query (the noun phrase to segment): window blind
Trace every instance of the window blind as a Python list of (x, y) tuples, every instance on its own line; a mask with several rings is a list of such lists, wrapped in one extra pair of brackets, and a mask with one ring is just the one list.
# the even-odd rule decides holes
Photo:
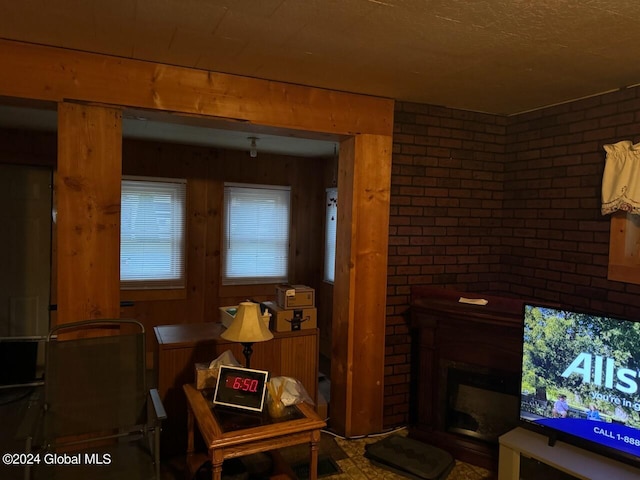
[(225, 184), (224, 193), (225, 218), (224, 222), (222, 283), (226, 285), (235, 284), (280, 283), (287, 282), (288, 266), (290, 209), (290, 187), (283, 187), (259, 185)]
[(328, 188), (326, 191), (326, 206), (325, 233), (324, 280), (328, 282), (333, 283), (335, 279), (335, 266), (336, 244), (337, 212), (337, 203), (338, 193), (337, 188)]
[(185, 221), (186, 199), (186, 179), (157, 179), (128, 177), (122, 180), (121, 207), (121, 241), (120, 266), (121, 288), (126, 289), (179, 288), (185, 287)]

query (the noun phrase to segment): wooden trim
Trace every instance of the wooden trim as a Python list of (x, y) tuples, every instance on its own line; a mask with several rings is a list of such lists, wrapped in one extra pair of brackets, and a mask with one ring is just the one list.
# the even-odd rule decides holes
[(337, 216), (335, 265), (331, 343), (331, 396), (330, 403), (332, 428), (348, 437), (351, 427), (352, 369), (353, 355), (352, 346), (353, 340), (349, 337), (353, 332), (350, 319), (354, 318), (355, 303), (348, 301), (352, 296), (353, 285), (355, 278), (351, 273), (352, 261), (352, 238), (350, 226), (354, 224), (352, 207), (353, 201), (354, 139), (341, 142), (340, 148), (338, 177), (339, 195), (338, 212)]
[(169, 300), (178, 300), (187, 298), (187, 288), (177, 288), (175, 289), (149, 289), (127, 290), (121, 290), (121, 301), (146, 301)]
[(360, 133), (391, 135), (393, 130), (393, 100), (207, 71), (11, 41), (0, 39), (0, 63), (3, 67), (3, 73), (0, 77), (0, 96), (15, 97), (57, 102), (67, 99), (193, 115), (211, 116), (235, 122), (240, 130), (243, 123), (326, 134), (349, 135)]

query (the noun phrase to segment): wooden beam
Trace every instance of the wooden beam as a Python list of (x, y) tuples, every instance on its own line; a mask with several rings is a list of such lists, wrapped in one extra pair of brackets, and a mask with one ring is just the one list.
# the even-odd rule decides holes
[[(381, 431), (383, 419), (387, 256), (388, 240), (392, 137), (359, 135), (342, 142), (339, 159), (337, 245), (334, 296), (332, 332), (331, 411), (332, 427), (348, 437)], [(333, 419), (345, 422), (334, 425)]]
[(239, 122), (302, 131), (342, 135), (364, 133), (388, 135), (392, 134), (393, 100), (200, 70), (4, 40), (0, 40), (0, 64), (4, 73), (0, 76), (0, 96), (15, 97), (58, 102), (66, 99), (187, 114), (217, 117)]
[(119, 281), (118, 225), (121, 163), (121, 132), (119, 110), (66, 104), (70, 101), (175, 114), (182, 117), (195, 116), (206, 120), (263, 129), (272, 133), (341, 139), (341, 169), (338, 234), (333, 330), (333, 342), (331, 420), (336, 429), (349, 436), (378, 432), (382, 426), (386, 282), (389, 211), (389, 194), (394, 100), (270, 81), (50, 47), (0, 40), (0, 97), (62, 103), (59, 123), (58, 196), (58, 322), (118, 315)]
[(120, 278), (119, 273), (120, 255), (121, 135), (121, 112), (115, 109), (67, 103), (61, 103), (58, 108), (58, 159), (56, 188), (57, 210), (57, 324), (89, 319), (120, 317)]

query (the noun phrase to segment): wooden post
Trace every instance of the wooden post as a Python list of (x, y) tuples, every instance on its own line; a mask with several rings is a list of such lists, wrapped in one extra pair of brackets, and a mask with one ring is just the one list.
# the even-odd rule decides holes
[(386, 284), (392, 140), (390, 136), (368, 135), (357, 135), (342, 142), (339, 161), (337, 242), (336, 261), (332, 331), (331, 409), (332, 427), (347, 437), (382, 431), (383, 412), (386, 300)]
[(62, 102), (58, 107), (58, 156), (56, 193), (57, 205), (57, 324), (89, 319), (104, 318), (119, 318), (120, 288), (119, 268), (120, 254), (121, 148), (121, 112), (117, 109)]

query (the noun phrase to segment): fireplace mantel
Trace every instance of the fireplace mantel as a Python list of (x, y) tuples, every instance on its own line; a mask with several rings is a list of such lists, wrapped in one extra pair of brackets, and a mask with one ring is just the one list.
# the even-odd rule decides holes
[[(522, 322), (522, 318), (524, 301), (520, 299), (510, 298), (492, 295), (485, 295), (477, 293), (462, 292), (451, 289), (434, 287), (416, 286), (411, 289), (412, 307), (430, 309), (434, 308), (461, 319), (470, 314), (476, 318), (491, 324), (495, 323), (520, 328)], [(482, 299), (488, 300), (486, 305), (477, 305), (459, 302), (460, 297), (477, 300)]]
[[(452, 366), (480, 372), (487, 371), (494, 375), (504, 375), (506, 384), (513, 385), (512, 378), (520, 373), (523, 300), (461, 292), (449, 289), (430, 287), (414, 287), (412, 291), (411, 314), (411, 325), (415, 332), (414, 371), (416, 390), (412, 407), (414, 417), (410, 431), (411, 436), (445, 449), (461, 460), (495, 470), (498, 459), (498, 443), (475, 438), (450, 431), (446, 426), (447, 388), (446, 373), (448, 367)], [(460, 297), (487, 300), (487, 305), (478, 305), (459, 302)], [(513, 411), (513, 423), (517, 423), (517, 411)], [(517, 390), (509, 394), (517, 395)]]

